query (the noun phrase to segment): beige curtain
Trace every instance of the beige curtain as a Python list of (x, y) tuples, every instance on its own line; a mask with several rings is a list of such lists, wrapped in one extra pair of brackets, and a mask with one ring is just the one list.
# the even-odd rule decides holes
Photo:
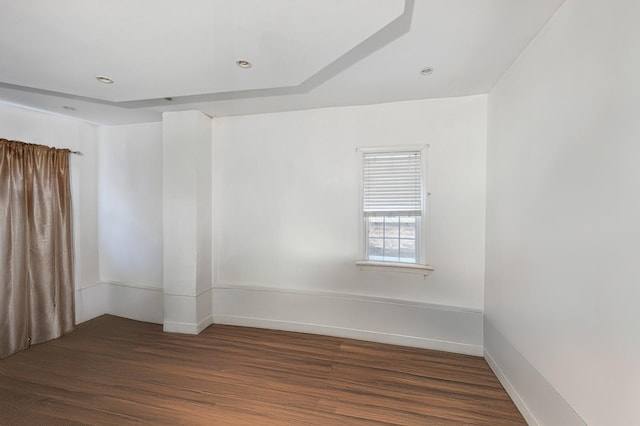
[(56, 338), (71, 331), (74, 325), (74, 305), (73, 288), (71, 207), (68, 150), (48, 147), (0, 139), (0, 359), (26, 348), (31, 344), (39, 343)]

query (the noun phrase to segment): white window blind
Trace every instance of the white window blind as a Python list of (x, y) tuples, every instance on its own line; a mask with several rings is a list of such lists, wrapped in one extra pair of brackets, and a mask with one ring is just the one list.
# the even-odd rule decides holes
[(412, 151), (408, 152), (378, 152), (364, 153), (363, 160), (363, 170), (364, 174), (363, 181), (364, 199), (363, 208), (365, 217), (383, 216), (420, 216), (422, 212), (422, 190), (421, 155), (419, 151)]

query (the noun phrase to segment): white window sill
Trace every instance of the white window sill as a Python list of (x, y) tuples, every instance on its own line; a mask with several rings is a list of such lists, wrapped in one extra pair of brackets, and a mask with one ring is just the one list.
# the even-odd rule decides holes
[(435, 269), (431, 265), (416, 264), (392, 262), (368, 261), (362, 260), (355, 263), (362, 270), (375, 270), (384, 271), (401, 272), (427, 275)]

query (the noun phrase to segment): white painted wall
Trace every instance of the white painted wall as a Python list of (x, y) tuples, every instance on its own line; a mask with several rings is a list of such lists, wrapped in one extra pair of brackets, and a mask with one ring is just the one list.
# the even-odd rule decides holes
[[(214, 193), (216, 286), (227, 288), (249, 287), (276, 291), (280, 290), (316, 294), (318, 304), (323, 300), (319, 294), (325, 292), (366, 298), (370, 297), (457, 307), (479, 311), (483, 305), (485, 203), (486, 96), (447, 99), (222, 118), (214, 119)], [(358, 270), (354, 262), (360, 258), (359, 180), (360, 176), (358, 147), (394, 146), (430, 143), (428, 179), (431, 191), (427, 259), (436, 270), (426, 277), (405, 273)], [(297, 311), (291, 303), (280, 297), (279, 314)], [(369, 331), (381, 330), (388, 319), (380, 315)], [(218, 308), (230, 315), (234, 307), (223, 300)], [(470, 341), (482, 343), (480, 323), (478, 330)], [(323, 321), (309, 313), (309, 317), (290, 321)]]
[(109, 302), (107, 312), (114, 315), (140, 320), (161, 323), (163, 318), (162, 289), (163, 285), (162, 182), (162, 129), (161, 122), (129, 125), (100, 127), (98, 133), (98, 201), (100, 280), (106, 288)]
[(26, 110), (0, 104), (0, 137), (7, 139), (81, 151), (83, 156), (70, 155), (74, 237), (74, 275), (76, 290), (76, 322), (82, 322), (105, 312), (106, 306), (105, 299), (92, 296), (100, 292), (99, 285), (96, 191), (96, 173), (97, 155), (95, 126), (59, 116)]
[(212, 297), (211, 293), (212, 277), (212, 172), (211, 168), (212, 154), (212, 125), (210, 117), (198, 111), (163, 112), (162, 133), (163, 165), (162, 176), (162, 199), (163, 231), (164, 327), (165, 331), (197, 334), (212, 322)]
[(100, 252), (100, 273), (102, 281), (120, 283), (136, 287), (163, 288), (162, 271), (162, 127), (160, 123), (99, 127), (98, 207)]
[[(640, 251), (640, 142), (640, 55), (636, 54), (640, 46), (639, 1), (568, 0), (489, 95), (486, 300), (485, 348), (503, 374), (516, 399), (528, 406), (531, 423), (610, 425), (637, 424), (640, 389), (640, 311), (636, 305), (640, 297), (637, 274)], [(545, 404), (547, 384), (558, 393), (555, 403)]]

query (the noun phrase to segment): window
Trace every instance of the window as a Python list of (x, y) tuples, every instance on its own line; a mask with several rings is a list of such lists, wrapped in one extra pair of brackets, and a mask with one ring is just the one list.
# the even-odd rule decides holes
[(425, 164), (422, 148), (409, 150), (363, 150), (362, 211), (364, 242), (364, 262), (384, 262), (420, 265), (425, 263), (423, 238)]
[(367, 242), (367, 260), (380, 261), (389, 261), (405, 263), (419, 263), (419, 237), (420, 223), (420, 219), (412, 216), (387, 215), (389, 216), (370, 216), (366, 218)]

